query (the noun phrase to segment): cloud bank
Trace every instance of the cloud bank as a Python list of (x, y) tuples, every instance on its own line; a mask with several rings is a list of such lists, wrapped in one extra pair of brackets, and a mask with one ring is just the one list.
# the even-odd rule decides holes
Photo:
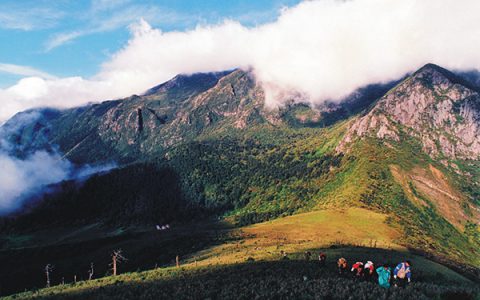
[(0, 199), (0, 215), (7, 213), (21, 205), (17, 198), (24, 196), (35, 191), (46, 185), (58, 182), (67, 178), (71, 166), (67, 161), (61, 160), (60, 156), (56, 155), (52, 155), (42, 151), (34, 154), (24, 160), (14, 158), (5, 153), (0, 153), (0, 167), (2, 171), (0, 173), (0, 194), (2, 195)]
[(72, 165), (68, 160), (62, 159), (58, 153), (48, 153), (44, 151), (38, 151), (24, 159), (19, 159), (9, 155), (9, 154), (0, 150), (0, 216), (6, 214), (10, 213), (21, 207), (28, 196), (41, 193), (48, 185), (60, 182), (64, 180), (82, 180), (95, 173), (107, 171), (117, 166), (114, 164), (107, 164), (99, 166), (83, 166), (78, 168)]
[(94, 166), (88, 165), (78, 166), (63, 158), (61, 154), (55, 151), (37, 151), (23, 158), (16, 157), (11, 153), (23, 152), (23, 149), (17, 145), (9, 141), (9, 137), (22, 131), (28, 125), (41, 119), (46, 110), (33, 110), (18, 115), (7, 125), (0, 127), (0, 216), (10, 213), (20, 208), (29, 197), (33, 195), (41, 195), (46, 189), (48, 185), (60, 182), (64, 180), (83, 180), (96, 173), (107, 171), (116, 167), (114, 162)]
[(0, 120), (4, 120), (20, 110), (37, 106), (67, 107), (81, 104), (86, 102), (117, 98), (139, 93), (180, 73), (218, 71), (239, 67), (252, 69), (257, 79), (266, 88), (268, 105), (276, 106), (291, 95), (303, 95), (304, 100), (314, 103), (342, 98), (356, 89), (369, 83), (390, 81), (431, 62), (456, 70), (480, 69), (480, 28), (477, 15), (480, 10), (480, 1), (430, 0), (353, 0), (347, 1), (319, 0), (303, 2), (294, 7), (283, 9), (275, 22), (255, 27), (246, 27), (233, 20), (214, 25), (202, 25), (187, 31), (163, 32), (142, 21), (131, 26), (132, 37), (124, 47), (103, 64), (99, 73), (90, 79), (78, 77), (54, 79), (35, 77), (24, 78), (15, 85), (0, 91), (1, 110)]

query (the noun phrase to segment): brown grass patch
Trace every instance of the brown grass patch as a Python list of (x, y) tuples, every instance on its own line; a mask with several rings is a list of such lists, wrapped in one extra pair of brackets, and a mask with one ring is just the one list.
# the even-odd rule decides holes
[(453, 225), (462, 230), (466, 220), (476, 219), (480, 218), (478, 211), (471, 209), (473, 216), (467, 214), (464, 208), (464, 204), (470, 206), (467, 199), (457, 190), (450, 183), (447, 177), (438, 169), (431, 165), (427, 169), (416, 167), (407, 172), (396, 165), (391, 165), (390, 169), (395, 179), (403, 188), (409, 199), (417, 205), (423, 206), (427, 206), (429, 201), (439, 211), (441, 215)]

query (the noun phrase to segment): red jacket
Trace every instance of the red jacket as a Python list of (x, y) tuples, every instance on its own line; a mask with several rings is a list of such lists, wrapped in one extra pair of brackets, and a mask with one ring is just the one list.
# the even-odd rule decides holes
[(356, 270), (359, 273), (363, 268), (363, 263), (361, 262), (356, 262), (352, 267), (351, 271), (352, 271)]

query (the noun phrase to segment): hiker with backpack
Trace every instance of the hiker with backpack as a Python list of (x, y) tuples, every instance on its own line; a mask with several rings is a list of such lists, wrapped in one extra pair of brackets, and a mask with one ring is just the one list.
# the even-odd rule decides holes
[(310, 260), (312, 253), (309, 251), (305, 251), (304, 256), (305, 256), (305, 260), (308, 261)]
[(353, 275), (353, 276), (358, 278), (363, 277), (363, 270), (364, 266), (363, 262), (356, 262), (356, 263), (352, 265), (351, 272)]
[(319, 259), (320, 266), (323, 267), (326, 265), (326, 254), (322, 252), (320, 252), (318, 257)]
[(371, 280), (373, 278), (375, 269), (372, 261), (367, 261), (364, 266), (364, 270), (363, 271), (364, 275), (367, 280)]
[(343, 258), (339, 258), (337, 262), (338, 270), (339, 274), (342, 275), (346, 274), (347, 272), (348, 264), (347, 266), (347, 261), (346, 259), (342, 257)]
[(406, 262), (399, 263), (396, 267), (393, 272), (395, 281), (395, 286), (399, 286), (401, 287), (405, 286), (407, 282), (410, 283), (411, 281), (411, 262), (409, 261), (404, 261)]
[(388, 288), (390, 287), (391, 272), (391, 268), (386, 265), (384, 265), (376, 269), (376, 273), (378, 274), (378, 282), (381, 287)]

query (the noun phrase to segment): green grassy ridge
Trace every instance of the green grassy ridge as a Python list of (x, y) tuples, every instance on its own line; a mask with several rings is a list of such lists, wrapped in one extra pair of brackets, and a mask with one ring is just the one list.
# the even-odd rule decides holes
[(468, 160), (470, 161), (457, 160), (452, 161), (458, 166), (461, 172), (464, 172), (469, 175), (460, 177), (456, 181), (457, 185), (465, 194), (469, 195), (471, 202), (479, 206), (480, 206), (480, 161)]
[[(189, 266), (178, 268), (173, 267), (149, 271), (123, 274), (115, 277), (107, 277), (95, 280), (56, 286), (50, 288), (13, 295), (4, 299), (154, 299), (250, 299), (254, 298), (273, 299), (316, 299), (320, 298), (339, 299), (382, 299), (388, 296), (389, 299), (401, 299), (414, 297), (420, 299), (448, 299), (454, 296), (464, 299), (476, 299), (480, 291), (478, 287), (451, 273), (445, 272), (445, 268), (418, 257), (409, 254), (392, 251), (356, 248), (323, 249), (327, 254), (327, 267), (321, 268), (316, 261), (305, 261), (300, 253), (290, 256), (290, 260), (255, 261), (233, 265), (211, 265), (204, 267)], [(371, 259), (378, 262), (393, 264), (406, 257), (413, 260), (413, 279), (414, 283), (405, 288), (382, 289), (374, 282), (367, 282), (339, 276), (336, 271), (335, 258), (345, 256), (350, 262), (360, 259)]]
[[(476, 250), (478, 245), (469, 241), (468, 237), (452, 225), (432, 206), (425, 208), (420, 208), (416, 206), (408, 199), (400, 185), (394, 179), (389, 169), (389, 165), (393, 164), (401, 166), (405, 170), (410, 170), (414, 167), (422, 167), (427, 168), (429, 164), (437, 164), (425, 155), (414, 151), (416, 145), (415, 141), (398, 143), (393, 148), (387, 147), (378, 140), (374, 139), (365, 139), (354, 146), (351, 153), (356, 159), (350, 159), (349, 163), (353, 165), (346, 169), (342, 183), (347, 183), (347, 186), (329, 187), (334, 193), (335, 198), (341, 198), (340, 190), (349, 193), (343, 197), (359, 201), (351, 201), (348, 205), (358, 205), (372, 208), (391, 215), (391, 221), (401, 226), (405, 231), (405, 235), (399, 243), (408, 247), (421, 249), (429, 253), (436, 254), (476, 266), (480, 266), (480, 251)], [(355, 187), (348, 189), (348, 184)], [(455, 177), (451, 173), (449, 177)], [(339, 202), (334, 202), (336, 206)]]
[[(403, 245), (472, 265), (478, 267), (480, 254), (475, 248), (476, 244), (471, 242), (465, 234), (454, 227), (432, 206), (425, 208), (419, 208), (410, 201), (401, 187), (392, 176), (389, 165), (395, 164), (408, 171), (415, 167), (428, 168), (429, 164), (433, 164), (442, 170), (453, 183), (458, 176), (449, 171), (421, 152), (421, 146), (416, 139), (406, 139), (400, 143), (391, 142), (390, 148), (384, 142), (376, 139), (367, 139), (360, 141), (353, 146), (352, 151), (326, 172), (316, 176), (304, 176), (300, 178), (293, 176), (272, 182), (264, 179), (251, 170), (239, 177), (250, 176), (255, 178), (254, 184), (247, 193), (242, 194), (244, 206), (239, 206), (226, 216), (235, 218), (241, 224), (254, 223), (313, 209), (316, 207), (320, 208), (356, 206), (370, 208), (390, 215), (390, 224), (405, 229), (406, 234), (399, 242)], [(273, 151), (277, 153), (284, 153), (277, 158), (283, 162), (307, 161), (313, 157), (332, 153), (336, 143), (329, 143), (331, 136), (341, 137), (342, 126), (336, 128), (316, 131), (317, 137), (290, 139), (290, 144), (276, 144), (277, 148), (273, 148), (265, 152)], [(253, 159), (263, 161), (267, 155), (258, 155)], [(287, 164), (275, 169), (282, 170), (292, 166)], [(232, 183), (238, 184), (238, 177), (234, 176)], [(324, 151), (326, 144), (329, 150)], [(250, 160), (245, 164), (251, 164)]]

